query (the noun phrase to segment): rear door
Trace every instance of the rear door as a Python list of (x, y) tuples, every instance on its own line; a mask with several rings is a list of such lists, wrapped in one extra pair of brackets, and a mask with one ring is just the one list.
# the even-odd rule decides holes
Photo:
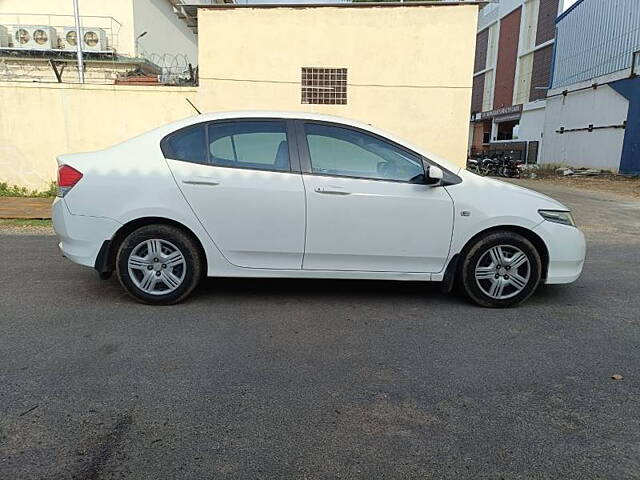
[(326, 270), (392, 272), (440, 272), (443, 268), (449, 251), (453, 225), (453, 202), (444, 188), (417, 183), (424, 171), (421, 157), (379, 136), (338, 124), (315, 122), (301, 122), (297, 124), (303, 174), (307, 195), (307, 222), (305, 254), (302, 268), (313, 270)]
[(293, 123), (278, 119), (238, 119), (199, 124), (174, 133), (163, 140), (162, 148), (177, 183), (207, 232), (230, 263), (240, 267), (282, 269), (301, 269), (305, 237), (305, 198), (294, 137), (291, 133)]

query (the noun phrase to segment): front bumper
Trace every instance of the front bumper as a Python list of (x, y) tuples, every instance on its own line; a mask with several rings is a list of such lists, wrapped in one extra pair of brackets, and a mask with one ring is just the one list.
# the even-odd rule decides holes
[(578, 228), (559, 224), (548, 221), (544, 221), (533, 229), (544, 241), (548, 249), (549, 257), (549, 262), (546, 281), (547, 284), (562, 284), (571, 283), (577, 280), (581, 274), (583, 269), (586, 253), (586, 243), (584, 235)]
[(78, 215), (71, 214), (63, 198), (56, 198), (53, 204), (52, 211), (53, 226), (59, 241), (59, 246), (64, 256), (81, 265), (95, 267), (97, 257), (104, 242), (110, 240), (122, 224), (110, 218)]

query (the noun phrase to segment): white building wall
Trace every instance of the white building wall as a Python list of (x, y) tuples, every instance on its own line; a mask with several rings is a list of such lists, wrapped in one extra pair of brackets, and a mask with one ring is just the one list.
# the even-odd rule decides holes
[[(109, 46), (116, 49), (119, 54), (130, 55), (134, 54), (133, 15), (132, 0), (81, 0), (79, 4), (82, 26), (87, 27), (96, 27), (103, 28), (108, 36)], [(59, 28), (74, 26), (73, 5), (72, 0), (0, 0), (0, 24), (7, 25), (17, 24), (28, 25), (49, 25)], [(63, 35), (61, 30), (58, 35)]]
[(488, 33), (487, 58), (486, 63), (487, 72), (485, 74), (482, 111), (493, 110), (494, 83), (497, 61), (497, 55), (499, 35), (499, 23), (497, 22), (489, 26)]
[(563, 0), (563, 2), (561, 2), (562, 10), (563, 11), (564, 11), (571, 7), (577, 0)]
[(545, 101), (539, 101), (524, 105), (519, 127), (518, 136), (518, 141), (537, 141), (542, 142), (545, 123)]
[(500, 17), (500, 7), (498, 3), (490, 3), (480, 10), (478, 18), (478, 23), (477, 27), (478, 31), (485, 29), (489, 25), (497, 21)]
[[(551, 90), (547, 101), (544, 131), (544, 141), (541, 159), (541, 163), (556, 163), (569, 166), (599, 168), (618, 171), (622, 152), (625, 130), (621, 128), (610, 128), (601, 130), (574, 132), (557, 133), (561, 126), (567, 129), (584, 128), (592, 124), (596, 127), (621, 124), (627, 119), (629, 102), (606, 84), (595, 89), (591, 88), (571, 93), (566, 96), (556, 94), (561, 93), (562, 89)], [(589, 87), (593, 81), (567, 86), (568, 92), (583, 87)], [(593, 80), (602, 83), (614, 78), (610, 76)]]
[[(99, 27), (106, 31), (110, 47), (114, 48), (120, 55), (135, 56), (138, 45), (146, 52), (161, 55), (165, 54), (174, 55), (185, 54), (193, 65), (197, 65), (197, 37), (185, 23), (174, 14), (169, 0), (79, 0), (79, 6), (83, 27)], [(21, 24), (26, 25), (50, 25), (60, 29), (59, 35), (62, 35), (62, 28), (74, 26), (73, 7), (73, 0), (0, 0), (0, 24), (5, 25)], [(137, 36), (144, 31), (149, 32), (137, 42)]]
[(514, 87), (513, 104), (524, 104), (528, 102), (530, 97), (531, 79), (533, 67), (534, 53), (536, 45), (537, 27), (539, 12), (539, 0), (527, 0), (523, 5), (518, 48), (518, 57), (514, 82)]
[[(176, 57), (182, 55), (186, 56), (187, 62), (195, 66), (197, 62), (197, 37), (184, 21), (178, 18), (168, 0), (133, 0), (134, 32), (134, 39), (146, 31), (145, 35), (137, 41), (139, 53), (145, 53), (147, 57), (152, 54)], [(172, 59), (168, 59), (169, 64)]]

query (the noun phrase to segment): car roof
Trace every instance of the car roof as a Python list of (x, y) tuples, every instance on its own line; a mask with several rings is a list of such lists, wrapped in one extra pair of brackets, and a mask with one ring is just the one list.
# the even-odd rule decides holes
[(255, 118), (266, 118), (289, 119), (319, 121), (340, 124), (357, 128), (379, 135), (420, 154), (454, 173), (460, 171), (460, 166), (424, 148), (411, 143), (387, 131), (377, 128), (370, 124), (339, 116), (301, 111), (255, 110), (241, 110), (237, 111), (226, 111), (203, 113), (186, 118), (157, 129), (165, 134), (190, 125), (210, 121), (232, 119)]
[(204, 121), (224, 119), (249, 118), (276, 118), (306, 120), (321, 121), (338, 123), (368, 130), (372, 128), (372, 124), (366, 124), (362, 122), (334, 115), (316, 113), (299, 111), (258, 110), (240, 110), (238, 111), (227, 111), (204, 113), (191, 117), (194, 123)]

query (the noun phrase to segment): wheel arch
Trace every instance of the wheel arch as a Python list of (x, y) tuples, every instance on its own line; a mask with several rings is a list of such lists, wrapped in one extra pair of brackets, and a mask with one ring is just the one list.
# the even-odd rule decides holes
[(485, 229), (478, 232), (470, 238), (459, 252), (453, 255), (446, 268), (443, 281), (447, 284), (447, 289), (450, 289), (456, 277), (458, 276), (461, 263), (460, 260), (472, 246), (482, 237), (497, 231), (508, 231), (520, 234), (532, 243), (540, 255), (542, 266), (541, 276), (543, 280), (546, 279), (549, 265), (549, 250), (543, 239), (533, 231), (525, 227), (514, 225), (497, 225)]
[(149, 225), (169, 225), (180, 229), (194, 241), (199, 251), (204, 262), (203, 271), (206, 272), (208, 262), (206, 252), (200, 240), (191, 229), (182, 223), (175, 220), (164, 217), (156, 217), (150, 216), (133, 219), (122, 225), (115, 233), (111, 239), (104, 242), (97, 257), (95, 267), (99, 274), (103, 278), (108, 278), (115, 269), (116, 256), (119, 248), (122, 243), (127, 236), (138, 228)]

